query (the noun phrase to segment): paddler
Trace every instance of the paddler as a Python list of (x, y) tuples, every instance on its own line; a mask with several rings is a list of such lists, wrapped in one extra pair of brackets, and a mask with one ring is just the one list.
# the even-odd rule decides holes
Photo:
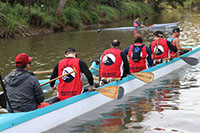
[(142, 24), (139, 20), (139, 15), (136, 15), (136, 18), (133, 23), (133, 26), (137, 28), (145, 28), (146, 26)]
[[(30, 57), (24, 53), (21, 53), (17, 55), (15, 59), (16, 69), (14, 70), (6, 76), (4, 80), (5, 82), (5, 86), (7, 93), (9, 102), (10, 102), (12, 109), (15, 112), (24, 112), (31, 111), (37, 109), (39, 105), (43, 102), (44, 98), (44, 95), (39, 83), (35, 76), (31, 75), (33, 74), (29, 72), (31, 65), (32, 57)], [(11, 108), (10, 110), (8, 107), (7, 105), (8, 111), (11, 112)]]
[[(192, 48), (185, 48), (181, 47), (180, 43), (180, 39), (179, 38), (181, 30), (179, 28), (175, 28), (172, 30), (173, 34), (173, 35), (168, 38), (167, 40), (170, 42), (178, 49), (179, 55), (181, 55), (190, 51), (192, 51)], [(175, 54), (172, 50), (170, 53), (171, 58), (175, 58), (176, 54), (175, 56), (176, 52)]]
[[(77, 54), (75, 49), (71, 47), (68, 47), (65, 52), (65, 58), (59, 61), (59, 63), (55, 66), (50, 78), (50, 80), (70, 72), (74, 71), (74, 72), (70, 74), (59, 79), (58, 89), (58, 93), (57, 100), (63, 100), (74, 96), (80, 94), (84, 91), (81, 81), (81, 73), (84, 73), (87, 79), (90, 86), (89, 87), (89, 91), (93, 91), (95, 89), (94, 84), (93, 77), (88, 67), (85, 62), (78, 58), (76, 58)], [(50, 84), (53, 90), (57, 89), (55, 84), (55, 80), (54, 82), (51, 82)]]
[(175, 53), (177, 53), (178, 50), (177, 49), (174, 45), (170, 44), (172, 43), (163, 38), (163, 32), (159, 31), (155, 31), (157, 32), (154, 32), (154, 38), (155, 40), (151, 43), (150, 48), (152, 53), (152, 57), (155, 63), (153, 64), (158, 64), (163, 62), (165, 59), (167, 62), (170, 57), (170, 50), (174, 52)]
[(99, 70), (100, 80), (100, 86), (104, 84), (106, 84), (112, 81), (119, 80), (122, 78), (127, 76), (127, 74), (131, 74), (130, 73), (129, 69), (130, 70), (127, 58), (125, 54), (119, 49), (121, 48), (120, 41), (118, 40), (113, 40), (113, 41), (110, 45), (111, 48), (104, 51), (101, 58), (100, 63), (100, 68), (99, 66), (100, 72)]
[(132, 73), (137, 72), (139, 72), (148, 68), (152, 66), (153, 65), (153, 61), (151, 57), (151, 52), (149, 48), (150, 47), (148, 47), (142, 43), (143, 41), (142, 35), (140, 34), (136, 34), (134, 37), (134, 44), (132, 44), (129, 46), (125, 48), (123, 52), (127, 55), (128, 55), (129, 60), (128, 58), (130, 68), (130, 72)]

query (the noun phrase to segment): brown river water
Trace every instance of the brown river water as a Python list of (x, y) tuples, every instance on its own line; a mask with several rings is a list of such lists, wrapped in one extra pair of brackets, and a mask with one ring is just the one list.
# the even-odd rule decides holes
[[(192, 66), (187, 65), (183, 68), (178, 70), (163, 77), (125, 96), (120, 100), (111, 102), (97, 109), (48, 131), (46, 132), (92, 132), (98, 133), (107, 132), (111, 133), (118, 132), (126, 133), (133, 132), (191, 132), (191, 133), (200, 131), (199, 122), (200, 124), (200, 100), (199, 96), (200, 88), (200, 63), (196, 66)], [(52, 69), (56, 65), (59, 60), (63, 58), (65, 49), (70, 46), (74, 47), (77, 51), (78, 57), (85, 61), (89, 67), (91, 61), (98, 58), (98, 47), (100, 43), (100, 54), (104, 50), (108, 48), (113, 39), (118, 39), (122, 42), (122, 50), (131, 43), (133, 42), (134, 31), (102, 31), (99, 35), (100, 42), (98, 39), (97, 27), (94, 28), (82, 31), (75, 31), (71, 32), (55, 33), (45, 35), (9, 40), (0, 40), (0, 56), (1, 60), (0, 65), (0, 71), (3, 77), (7, 75), (11, 70), (15, 68), (14, 59), (17, 54), (23, 52), (33, 57), (31, 71), (40, 71)], [(180, 27), (182, 30), (180, 38), (182, 46), (183, 45), (195, 46), (200, 45), (200, 13), (183, 12), (185, 13), (173, 13), (157, 16), (149, 16), (148, 20), (144, 22), (146, 25), (150, 25), (154, 23), (160, 23), (181, 22)], [(153, 39), (153, 31), (149, 30), (137, 31), (144, 36), (144, 43), (148, 46)], [(123, 20), (123, 22), (106, 25), (103, 28), (131, 26), (133, 20)], [(44, 74), (35, 76), (39, 79), (45, 79), (49, 78), (49, 74)], [(164, 30), (166, 37), (170, 36), (171, 29), (169, 30)]]

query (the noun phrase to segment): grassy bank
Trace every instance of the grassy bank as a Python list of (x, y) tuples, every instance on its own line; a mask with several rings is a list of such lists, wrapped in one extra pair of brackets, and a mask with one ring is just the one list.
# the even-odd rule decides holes
[(122, 18), (134, 18), (134, 16), (138, 14), (142, 16), (146, 16), (149, 14), (153, 13), (153, 9), (148, 5), (143, 3), (137, 2), (120, 2), (115, 5), (109, 5), (102, 3), (94, 3), (86, 0), (78, 4), (75, 0), (71, 0), (67, 2), (64, 8), (61, 16), (59, 17), (54, 16), (55, 11), (56, 9), (57, 3), (48, 3), (40, 5), (23, 6), (20, 4), (15, 4), (12, 6), (8, 3), (4, 3), (0, 2), (0, 38), (10, 38), (23, 37), (30, 36), (38, 33), (33, 33), (31, 29), (34, 29), (31, 27), (35, 27), (38, 29), (46, 29), (45, 32), (57, 32), (69, 30), (74, 29), (80, 29), (84, 27), (82, 26), (88, 25), (108, 23), (119, 20)]

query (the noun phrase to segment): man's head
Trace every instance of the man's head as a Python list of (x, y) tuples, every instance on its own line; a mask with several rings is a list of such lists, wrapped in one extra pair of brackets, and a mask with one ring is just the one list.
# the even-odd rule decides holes
[(120, 48), (120, 41), (118, 40), (113, 40), (111, 44), (111, 47), (116, 48)]
[(178, 37), (180, 34), (181, 30), (178, 28), (174, 28), (172, 31), (175, 36)]
[(142, 43), (143, 42), (143, 38), (141, 34), (136, 34), (134, 37), (134, 42), (137, 43)]
[(69, 47), (67, 48), (66, 48), (65, 52), (65, 56), (68, 57), (76, 57), (76, 50), (74, 48), (70, 47)]
[(154, 37), (157, 38), (162, 38), (163, 36), (163, 32), (159, 31), (155, 31), (157, 32), (154, 32)]
[(30, 57), (24, 53), (21, 53), (17, 55), (15, 59), (15, 61), (16, 67), (22, 69), (26, 69), (24, 68), (30, 69), (30, 63), (31, 65), (30, 61), (32, 60), (32, 57)]

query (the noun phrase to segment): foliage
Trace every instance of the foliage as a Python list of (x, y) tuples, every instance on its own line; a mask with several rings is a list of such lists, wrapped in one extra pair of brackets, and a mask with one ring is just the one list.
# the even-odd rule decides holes
[(100, 12), (103, 16), (101, 17), (103, 18), (107, 21), (111, 21), (110, 22), (114, 19), (117, 19), (119, 13), (120, 12), (116, 9), (108, 6), (103, 5), (99, 6), (99, 10), (98, 8), (99, 14)]
[(28, 21), (27, 14), (27, 10), (20, 5), (18, 4), (16, 4), (14, 8), (11, 7), (9, 3), (0, 3), (0, 37), (3, 38), (12, 38), (22, 36), (29, 36), (29, 34), (27, 30), (26, 31), (27, 27), (26, 26)]

